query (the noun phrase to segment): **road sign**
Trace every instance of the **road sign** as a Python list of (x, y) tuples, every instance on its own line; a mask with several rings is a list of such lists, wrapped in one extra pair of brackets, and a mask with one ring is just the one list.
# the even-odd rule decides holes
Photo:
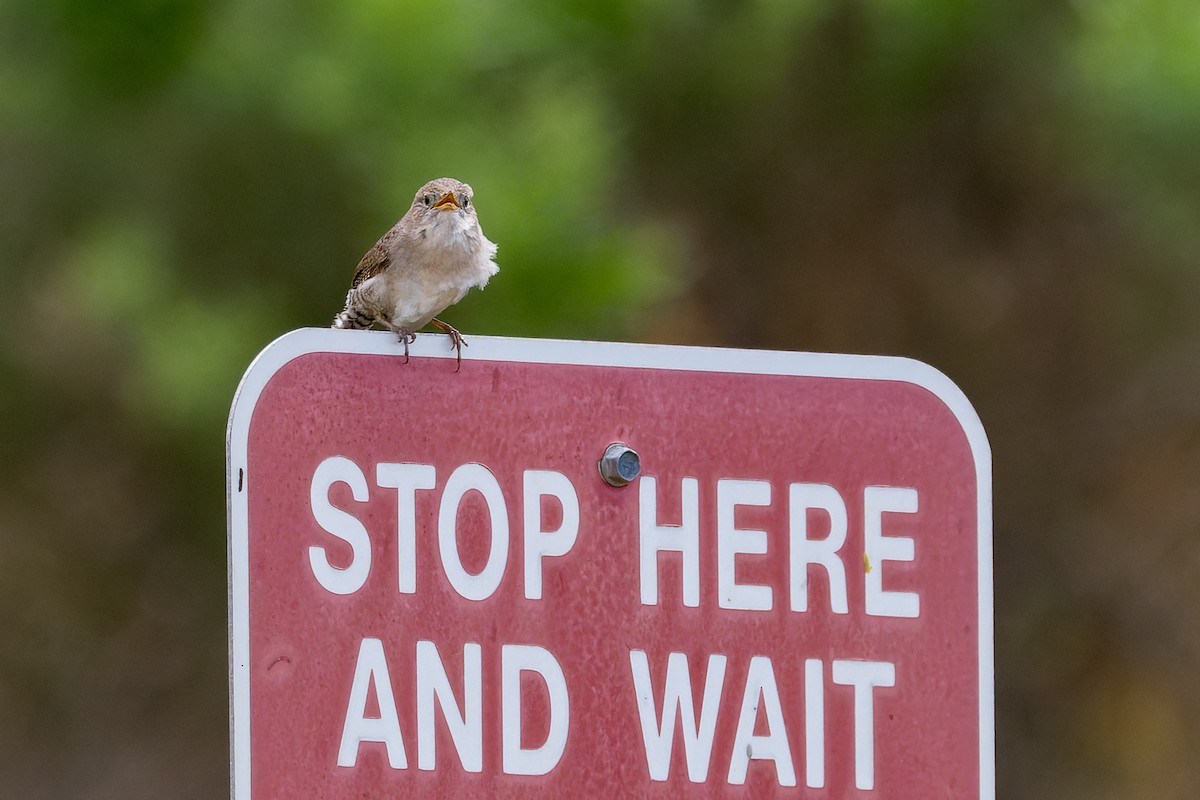
[(392, 334), (308, 329), (289, 333), (265, 349), (247, 371), (233, 404), (229, 429), (231, 724), (234, 798), (768, 798), (994, 798), (990, 452), (978, 419), (960, 390), (934, 369), (907, 359), (581, 342), (472, 337), (459, 373), (443, 336), (420, 336), (407, 363)]

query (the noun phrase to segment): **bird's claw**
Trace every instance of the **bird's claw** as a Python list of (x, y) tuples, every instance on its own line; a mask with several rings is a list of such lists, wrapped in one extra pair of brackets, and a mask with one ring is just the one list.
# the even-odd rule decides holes
[(388, 319), (381, 317), (377, 317), (375, 321), (385, 327), (396, 335), (398, 341), (404, 345), (404, 356), (406, 365), (409, 361), (409, 346), (416, 341), (416, 334), (409, 328), (395, 325)]
[(451, 347), (456, 351), (456, 372), (461, 371), (462, 351), (462, 346), (469, 346), (469, 344), (459, 331), (452, 326), (435, 318), (430, 322), (449, 336)]
[(395, 331), (399, 342), (403, 343), (404, 349), (404, 357), (406, 365), (409, 361), (409, 346), (416, 341), (416, 334), (408, 328), (401, 327)]
[[(431, 322), (450, 337), (450, 346), (456, 351), (456, 372), (461, 371), (461, 354), (463, 346), (469, 346), (469, 344), (459, 331), (452, 326), (435, 318)], [(404, 345), (404, 353), (405, 363), (409, 363), (409, 346), (416, 341), (416, 333), (409, 328), (395, 325), (389, 320), (379, 317), (376, 321), (395, 333), (399, 342)]]

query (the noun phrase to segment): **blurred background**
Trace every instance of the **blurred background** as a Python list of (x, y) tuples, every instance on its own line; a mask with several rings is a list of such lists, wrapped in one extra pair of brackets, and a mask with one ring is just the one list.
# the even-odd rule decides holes
[(447, 318), (466, 332), (909, 355), (952, 376), (974, 402), (994, 446), (998, 797), (1036, 800), (1200, 797), (1200, 108), (1200, 5), (1188, 0), (602, 0), (580, 2), (344, 0), (301, 4), (275, 0), (0, 0), (0, 764), (0, 793), (11, 798), (210, 798), (227, 796), (224, 427), (236, 383), (255, 353), (289, 328), (329, 325), (360, 255), (407, 207), (425, 179), (450, 174), (472, 182), (486, 234), (499, 243), (500, 276)]

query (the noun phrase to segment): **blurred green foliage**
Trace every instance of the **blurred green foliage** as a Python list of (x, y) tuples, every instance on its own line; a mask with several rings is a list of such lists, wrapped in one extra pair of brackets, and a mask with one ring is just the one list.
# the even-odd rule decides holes
[(0, 0), (0, 603), (9, 626), (0, 653), (0, 784), (16, 797), (214, 797), (225, 788), (223, 426), (237, 380), (256, 351), (288, 328), (329, 324), (359, 256), (403, 211), (422, 182), (446, 174), (472, 182), (485, 231), (499, 244), (500, 276), (450, 312), (464, 332), (905, 353), (947, 370), (977, 403), (996, 449), (1000, 796), (1032, 798), (1196, 797), (1200, 772), (1187, 756), (1200, 744), (1200, 698), (1191, 678), (1200, 648), (1186, 621), (1200, 605), (1195, 479), (1200, 463), (1200, 225), (1200, 5), (1182, 0), (635, 0), (285, 3), (278, 0)]

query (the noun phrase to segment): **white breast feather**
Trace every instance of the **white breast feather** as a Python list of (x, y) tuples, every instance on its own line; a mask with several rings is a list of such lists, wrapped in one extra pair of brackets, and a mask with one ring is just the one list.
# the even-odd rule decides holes
[(392, 320), (394, 324), (416, 330), (422, 327), (446, 308), (462, 299), (472, 287), (483, 288), (500, 267), (492, 260), (498, 247), (484, 236), (473, 219), (462, 213), (440, 215), (426, 228), (424, 237), (415, 239), (408, 253), (393, 253), (393, 259), (408, 261), (378, 276), (384, 279), (382, 304), (393, 308)]

